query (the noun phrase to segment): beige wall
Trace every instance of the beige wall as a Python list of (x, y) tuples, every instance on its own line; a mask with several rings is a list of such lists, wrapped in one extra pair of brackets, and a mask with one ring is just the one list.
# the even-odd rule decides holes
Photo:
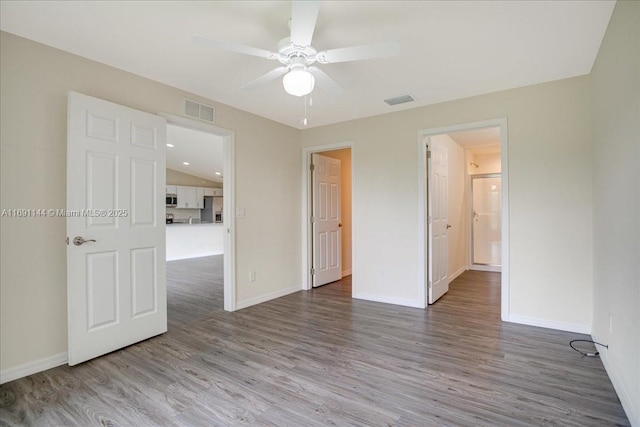
[(470, 174), (474, 175), (478, 174), (501, 173), (501, 155), (498, 148), (498, 152), (490, 153), (481, 153), (471, 154), (470, 157), (471, 161), (478, 165), (478, 167), (472, 166), (469, 170)]
[(593, 336), (596, 341), (609, 345), (608, 349), (599, 348), (604, 365), (614, 385), (632, 425), (640, 427), (640, 175), (640, 2), (617, 2), (592, 72), (593, 144), (594, 243), (593, 266), (594, 277)]
[(343, 276), (351, 274), (352, 266), (352, 215), (351, 206), (352, 200), (351, 162), (351, 149), (342, 149), (318, 153), (341, 161), (341, 221), (343, 225), (342, 230), (342, 264)]
[[(0, 61), (1, 115), (0, 146), (1, 162), (0, 205), (1, 209), (22, 208), (64, 208), (66, 197), (66, 112), (67, 92), (72, 90), (151, 113), (160, 111), (180, 115), (184, 96), (215, 106), (218, 126), (234, 131), (236, 148), (235, 177), (237, 207), (245, 208), (247, 217), (236, 220), (236, 241), (237, 303), (246, 305), (300, 288), (300, 242), (301, 152), (299, 131), (260, 117), (85, 59), (2, 32), (0, 36)], [(4, 371), (22, 366), (60, 358), (67, 350), (66, 274), (66, 226), (64, 218), (38, 218), (24, 219), (1, 217), (0, 346), (0, 370)], [(250, 270), (256, 271), (256, 282), (248, 283)]]
[(166, 185), (173, 185), (192, 186), (210, 188), (221, 188), (223, 187), (222, 183), (204, 179), (193, 175), (188, 174), (175, 170), (166, 168)]
[[(356, 224), (354, 269), (358, 272), (356, 289), (368, 298), (393, 302), (419, 304), (419, 277), (423, 261), (419, 259), (418, 170), (419, 149), (416, 143), (418, 131), (451, 125), (503, 117), (508, 118), (510, 241), (510, 279), (509, 317), (516, 321), (573, 330), (590, 331), (592, 316), (592, 271), (586, 267), (592, 260), (591, 140), (589, 78), (585, 76), (485, 95), (301, 131), (303, 148), (345, 141), (354, 141), (357, 151), (354, 167), (356, 176), (354, 192)], [(391, 219), (394, 226), (380, 227)]]

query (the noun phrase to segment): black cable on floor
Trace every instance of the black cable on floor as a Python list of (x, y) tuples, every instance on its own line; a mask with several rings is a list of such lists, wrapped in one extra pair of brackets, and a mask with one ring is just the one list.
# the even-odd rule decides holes
[(593, 352), (584, 352), (575, 347), (574, 347), (573, 343), (576, 342), (581, 342), (592, 343), (596, 345), (599, 345), (603, 347), (608, 348), (608, 345), (602, 344), (594, 341), (588, 340), (576, 339), (569, 342), (570, 347), (584, 356), (590, 357), (594, 357), (599, 355), (599, 351)]

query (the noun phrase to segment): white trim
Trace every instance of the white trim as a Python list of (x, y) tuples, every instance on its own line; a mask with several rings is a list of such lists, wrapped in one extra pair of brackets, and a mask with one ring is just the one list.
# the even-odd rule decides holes
[(427, 221), (428, 210), (426, 193), (427, 194), (426, 182), (427, 176), (427, 146), (429, 142), (426, 135), (419, 131), (417, 139), (418, 149), (418, 245), (419, 266), (418, 279), (418, 291), (419, 299), (426, 306), (428, 302), (427, 297), (428, 266), (426, 261), (428, 254), (426, 231), (425, 225)]
[(2, 384), (37, 373), (66, 364), (68, 361), (68, 354), (66, 350), (65, 352), (56, 355), (19, 365), (15, 367), (0, 371), (0, 384)]
[(365, 293), (355, 294), (354, 292), (353, 297), (354, 299), (358, 299), (389, 304), (404, 306), (408, 307), (424, 309), (426, 305), (420, 300), (406, 299)]
[(223, 154), (224, 158), (223, 173), (224, 178), (223, 185), (223, 195), (224, 199), (223, 210), (223, 219), (226, 230), (224, 241), (224, 310), (229, 311), (237, 310), (236, 301), (235, 241), (235, 135), (233, 131), (216, 126), (212, 124), (200, 122), (194, 119), (161, 112), (157, 114), (167, 119), (167, 123), (201, 131), (217, 135), (223, 137)]
[(356, 200), (356, 165), (355, 158), (356, 150), (355, 143), (351, 141), (302, 148), (302, 165), (301, 220), (301, 234), (302, 238), (301, 247), (301, 259), (302, 265), (301, 290), (310, 290), (312, 281), (310, 276), (311, 254), (311, 228), (309, 225), (310, 212), (309, 189), (311, 185), (309, 170), (311, 162), (311, 154), (342, 149), (351, 149), (351, 182), (352, 186), (351, 203), (352, 235), (352, 243), (351, 247), (352, 255), (352, 268), (348, 273), (353, 275), (352, 282), (352, 295), (356, 295), (357, 291), (357, 279), (355, 263), (356, 257), (356, 232), (357, 224), (355, 220), (357, 207)]
[(460, 268), (449, 277), (449, 283), (453, 282), (454, 280), (467, 270), (468, 269), (464, 266)]
[(573, 323), (561, 322), (518, 315), (510, 315), (507, 321), (513, 323), (539, 327), (582, 334), (591, 334), (591, 325)]
[(627, 388), (622, 380), (622, 377), (615, 368), (615, 364), (610, 361), (606, 347), (605, 349), (599, 348), (600, 355), (603, 365), (616, 392), (624, 410), (632, 426), (636, 427), (640, 427), (640, 405), (634, 402), (631, 391)]
[(347, 269), (349, 270), (343, 270), (342, 275), (342, 277), (345, 277), (352, 274), (352, 269)]
[(503, 118), (498, 120), (500, 124), (501, 140), (501, 177), (502, 199), (502, 227), (501, 231), (502, 247), (501, 286), (501, 319), (504, 320), (510, 317), (510, 308), (509, 304), (510, 292), (510, 228), (509, 213), (510, 209), (509, 200), (509, 180), (508, 143), (507, 118)]
[(501, 137), (501, 166), (502, 188), (502, 253), (501, 296), (501, 319), (509, 322), (509, 285), (510, 281), (509, 258), (509, 229), (510, 225), (509, 218), (509, 199), (508, 146), (507, 117), (433, 128), (418, 131), (417, 137), (418, 151), (418, 234), (419, 267), (418, 276), (418, 291), (420, 300), (426, 301), (427, 294), (426, 249), (426, 235), (425, 231), (426, 213), (426, 190), (425, 186), (426, 178), (426, 146), (424, 139), (430, 136), (444, 134), (457, 131), (479, 129), (491, 127), (500, 127)]
[(472, 264), (469, 269), (475, 271), (499, 272), (501, 272), (501, 266), (484, 265), (478, 264)]
[(238, 310), (262, 303), (285, 296), (300, 291), (300, 286), (295, 285), (291, 287), (273, 292), (246, 300), (242, 301), (238, 301), (236, 304), (236, 310)]

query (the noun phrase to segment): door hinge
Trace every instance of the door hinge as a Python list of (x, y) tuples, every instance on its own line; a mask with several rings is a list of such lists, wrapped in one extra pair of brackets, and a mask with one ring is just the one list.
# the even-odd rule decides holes
[(310, 170), (313, 171), (315, 170), (315, 166), (312, 162), (310, 165)]
[(427, 220), (429, 224), (432, 223), (432, 216), (428, 216), (427, 219)]
[(314, 223), (315, 219), (314, 216), (311, 216), (310, 218), (310, 222), (313, 223)]
[(431, 150), (427, 150), (427, 151), (426, 155), (428, 159), (431, 158)]
[(311, 268), (310, 270), (310, 274), (313, 275), (315, 275), (315, 268)]
[(428, 281), (428, 288), (431, 289), (432, 289), (432, 281)]

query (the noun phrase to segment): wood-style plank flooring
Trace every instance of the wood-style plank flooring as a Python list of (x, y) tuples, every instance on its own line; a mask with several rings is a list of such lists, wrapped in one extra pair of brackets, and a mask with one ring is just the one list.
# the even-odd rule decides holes
[(498, 273), (467, 272), (451, 284), (450, 292), (433, 306), (424, 310), (351, 299), (350, 278), (307, 292), (300, 292), (233, 313), (223, 312), (222, 256), (168, 262), (169, 333), (74, 367), (62, 366), (0, 386), (0, 425), (59, 426), (323, 426), (327, 425), (374, 426), (609, 426), (629, 424), (599, 358), (585, 358), (569, 348), (568, 340), (587, 336), (500, 322), (500, 290)]

